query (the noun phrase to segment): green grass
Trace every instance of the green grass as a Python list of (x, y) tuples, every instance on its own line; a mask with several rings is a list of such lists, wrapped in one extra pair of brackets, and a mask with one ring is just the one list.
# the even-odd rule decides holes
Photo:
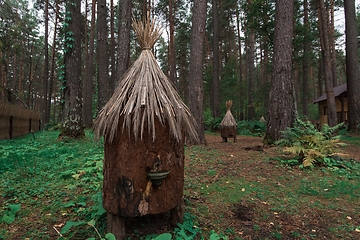
[[(52, 228), (52, 225), (64, 223), (69, 219), (80, 220), (87, 222), (96, 217), (100, 220), (101, 216), (96, 215), (98, 209), (99, 196), (98, 192), (101, 190), (103, 145), (94, 143), (92, 135), (87, 131), (87, 137), (77, 141), (70, 139), (63, 141), (57, 141), (58, 131), (35, 132), (36, 140), (30, 134), (17, 139), (0, 142), (0, 170), (1, 178), (0, 183), (1, 201), (4, 212), (10, 204), (21, 204), (21, 209), (16, 215), (14, 223), (18, 225), (31, 226), (28, 231), (6, 231), (2, 233), (3, 237), (8, 238), (24, 237), (38, 239), (37, 236), (41, 236), (41, 239), (53, 239), (57, 235)], [(87, 237), (96, 236), (96, 232), (89, 225), (75, 233)], [(7, 229), (5, 221), (1, 223), (1, 229)], [(105, 230), (100, 225), (98, 229)], [(58, 227), (60, 232), (62, 227)]]

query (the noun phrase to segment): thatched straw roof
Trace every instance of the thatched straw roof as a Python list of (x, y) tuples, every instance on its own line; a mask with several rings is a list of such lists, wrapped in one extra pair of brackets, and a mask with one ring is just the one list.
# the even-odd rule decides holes
[(228, 100), (230, 101), (226, 101), (226, 103), (227, 111), (225, 116), (220, 125), (220, 129), (226, 127), (233, 127), (237, 128), (237, 123), (230, 110), (231, 107), (233, 102), (232, 100)]
[(100, 111), (94, 123), (95, 139), (99, 139), (100, 136), (104, 136), (110, 143), (115, 137), (120, 119), (124, 119), (122, 126), (123, 130), (127, 129), (130, 136), (132, 130), (136, 141), (140, 135), (141, 140), (144, 133), (144, 125), (148, 127), (149, 135), (151, 134), (154, 141), (156, 133), (154, 122), (157, 118), (163, 125), (167, 124), (173, 137), (179, 141), (184, 138), (183, 133), (195, 141), (199, 141), (195, 128), (196, 122), (189, 110), (180, 97), (167, 77), (161, 70), (151, 50), (152, 47), (159, 38), (161, 34), (161, 26), (155, 23), (155, 19), (150, 21), (150, 16), (143, 22), (133, 19), (132, 25), (142, 48), (141, 54), (138, 58), (123, 76), (115, 90), (113, 95), (104, 107)]

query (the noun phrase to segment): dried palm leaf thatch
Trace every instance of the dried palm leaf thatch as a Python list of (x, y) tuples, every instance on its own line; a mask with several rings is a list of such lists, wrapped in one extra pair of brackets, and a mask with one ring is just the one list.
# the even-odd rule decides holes
[(156, 135), (155, 126), (154, 122), (157, 118), (160, 123), (169, 125), (170, 131), (175, 139), (179, 141), (183, 139), (183, 133), (198, 143), (198, 137), (195, 128), (196, 122), (188, 108), (182, 100), (167, 77), (161, 70), (151, 50), (156, 41), (161, 36), (161, 26), (155, 23), (155, 19), (151, 20), (149, 16), (144, 22), (133, 20), (132, 25), (142, 48), (141, 54), (138, 58), (122, 77), (112, 96), (105, 106), (101, 109), (94, 123), (93, 131), (95, 132), (95, 139), (98, 141), (100, 136), (104, 136), (108, 141), (112, 142), (115, 136), (120, 120), (122, 121), (122, 132), (126, 128), (130, 134), (132, 130), (136, 141), (140, 135), (141, 141), (143, 138), (144, 130), (146, 126), (154, 142)]
[(227, 111), (225, 116), (220, 125), (220, 129), (224, 128), (225, 127), (233, 127), (237, 128), (237, 123), (230, 110), (231, 107), (233, 102), (232, 100), (228, 100), (230, 101), (226, 101), (226, 103)]

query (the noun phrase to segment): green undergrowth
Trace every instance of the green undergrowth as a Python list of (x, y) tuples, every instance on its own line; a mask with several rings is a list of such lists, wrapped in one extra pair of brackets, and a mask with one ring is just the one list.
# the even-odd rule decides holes
[[(0, 187), (2, 208), (5, 215), (8, 208), (17, 204), (21, 205), (20, 209), (15, 215), (14, 226), (26, 226), (15, 231), (5, 230), (0, 235), (6, 239), (20, 238), (39, 239), (65, 239), (72, 236), (82, 236), (86, 238), (105, 236), (104, 212), (106, 211), (102, 208), (101, 193), (103, 148), (102, 144), (94, 144), (92, 135), (88, 132), (86, 137), (76, 141), (72, 139), (57, 140), (60, 131), (43, 131), (35, 133), (35, 140), (31, 134), (14, 140), (0, 141), (0, 172), (1, 176)], [(7, 229), (7, 223), (3, 218), (1, 229)], [(74, 226), (80, 225), (84, 223), (80, 228), (74, 230)], [(72, 226), (74, 231), (69, 231)]]

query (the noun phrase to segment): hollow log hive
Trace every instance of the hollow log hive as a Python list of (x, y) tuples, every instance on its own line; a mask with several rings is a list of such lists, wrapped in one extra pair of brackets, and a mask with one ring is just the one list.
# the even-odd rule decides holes
[[(156, 135), (155, 142), (150, 135), (144, 134), (142, 141), (135, 141), (134, 136), (122, 133), (119, 126), (117, 135), (112, 142), (105, 141), (104, 170), (103, 199), (104, 208), (109, 212), (115, 215), (134, 217), (147, 214), (156, 214), (164, 212), (174, 208), (181, 203), (183, 195), (184, 173), (184, 142), (171, 139), (171, 137), (168, 126), (162, 126), (159, 121), (155, 121)], [(169, 174), (163, 181), (159, 187), (154, 186), (148, 178), (146, 172), (151, 170), (170, 170)]]
[[(183, 102), (170, 81), (161, 70), (151, 50), (156, 41), (160, 37), (161, 27), (155, 24), (155, 20), (150, 21), (149, 17), (143, 22), (133, 20), (133, 27), (142, 48), (141, 55), (120, 79), (113, 95), (99, 113), (94, 123), (95, 139), (104, 136), (105, 149), (103, 171), (104, 176), (103, 189), (103, 205), (108, 214), (108, 231), (114, 234), (117, 239), (125, 239), (124, 217), (135, 217), (150, 214), (157, 214), (171, 210), (171, 220), (172, 226), (183, 220), (184, 150), (185, 135), (197, 143), (198, 137), (195, 128), (196, 122), (187, 106)], [(171, 171), (157, 187), (147, 175), (149, 171), (153, 172), (166, 171)]]

